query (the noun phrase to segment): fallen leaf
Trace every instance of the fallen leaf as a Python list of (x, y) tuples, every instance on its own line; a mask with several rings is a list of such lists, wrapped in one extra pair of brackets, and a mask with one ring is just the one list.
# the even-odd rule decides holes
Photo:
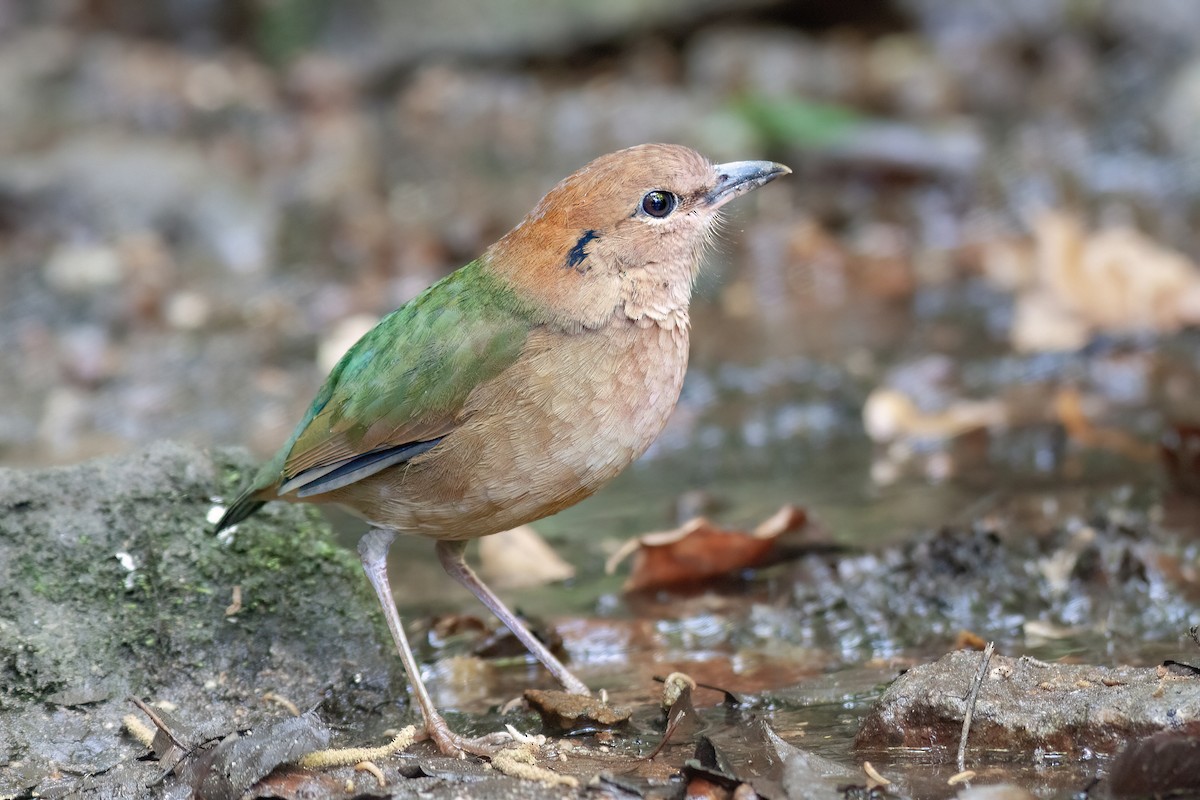
[[(199, 737), (175, 720), (170, 711), (164, 708), (153, 709), (143, 701), (134, 696), (128, 699), (147, 716), (155, 726), (153, 731), (148, 731), (136, 716), (130, 715), (125, 724), (128, 730), (151, 749), (161, 765), (166, 770), (172, 769), (183, 759), (189, 756), (200, 744)], [(145, 741), (145, 734), (149, 734), (149, 742)]]
[(292, 763), (305, 754), (326, 747), (330, 736), (329, 728), (310, 712), (298, 717), (288, 717), (273, 721), (245, 734), (231, 733), (213, 748), (205, 751), (196, 758), (183, 761), (177, 771), (183, 780), (193, 787), (194, 797), (209, 800), (232, 800), (240, 797), (279, 765)]
[[(1088, 232), (1075, 216), (1053, 210), (1040, 216), (1034, 223), (1032, 251), (1022, 251), (1005, 242), (998, 245), (1001, 257), (985, 259), (990, 277), (1001, 287), (1017, 290), (1014, 321), (1009, 337), (1016, 349), (1028, 352), (1076, 350), (1097, 333), (1170, 333), (1200, 320), (1200, 270), (1184, 255), (1165, 247), (1132, 228), (1119, 226)], [(1030, 263), (1019, 267), (1011, 263), (1025, 252)]]
[(956, 650), (968, 649), (982, 651), (986, 645), (986, 641), (976, 633), (963, 629), (958, 632), (954, 643), (951, 649)]
[(798, 748), (782, 739), (764, 721), (761, 726), (766, 742), (782, 765), (780, 781), (787, 797), (804, 797), (824, 800), (848, 796), (848, 792), (843, 791), (843, 787), (866, 786), (859, 783), (862, 779), (862, 773), (812, 752)]
[(873, 441), (882, 443), (911, 438), (916, 439), (939, 440), (950, 439), (975, 430), (1004, 426), (1008, 421), (1008, 411), (1001, 400), (978, 400), (958, 399), (944, 409), (936, 412), (925, 412), (919, 409), (915, 401), (906, 394), (896, 389), (882, 387), (873, 390), (864, 405), (863, 420), (865, 430)]
[(597, 698), (560, 691), (531, 690), (525, 691), (524, 696), (532, 708), (541, 716), (544, 727), (549, 731), (560, 734), (581, 734), (612, 730), (624, 724), (631, 715), (630, 711), (612, 706)]
[(489, 585), (504, 589), (533, 587), (571, 579), (575, 574), (574, 567), (562, 559), (531, 526), (525, 525), (486, 537), (480, 540), (480, 570)]
[(1080, 350), (1089, 342), (1092, 332), (1088, 324), (1063, 308), (1055, 296), (1047, 290), (1040, 289), (1025, 292), (1017, 296), (1009, 337), (1013, 347), (1019, 352), (1070, 352)]
[(700, 786), (711, 784), (732, 792), (743, 782), (739, 777), (736, 770), (708, 736), (702, 736), (698, 742), (693, 758), (686, 760), (683, 767), (683, 774), (690, 787), (694, 781)]
[(752, 535), (757, 538), (775, 538), (787, 533), (799, 530), (806, 526), (808, 519), (807, 512), (802, 508), (789, 504), (783, 506), (774, 514), (758, 525)]
[(706, 518), (696, 518), (676, 530), (646, 534), (628, 542), (605, 564), (609, 575), (625, 557), (633, 552), (634, 560), (630, 576), (623, 587), (628, 592), (698, 583), (764, 564), (775, 551), (779, 537), (788, 532), (799, 530), (807, 525), (807, 515), (804, 509), (786, 505), (751, 532), (719, 528)]
[[(528, 648), (516, 638), (508, 628), (501, 624), (488, 625), (483, 619), (470, 614), (448, 614), (434, 617), (428, 629), (428, 641), (433, 647), (453, 653), (460, 653), (465, 650), (479, 659), (531, 659)], [(538, 618), (526, 616), (518, 610), (517, 616), (551, 652), (561, 658), (567, 658), (562, 639), (555, 629)]]
[(1026, 619), (1022, 624), (1023, 633), (1026, 638), (1032, 640), (1045, 640), (1050, 641), (1068, 639), (1079, 635), (1080, 630), (1075, 627), (1059, 625), (1049, 621), (1037, 619)]
[(664, 682), (663, 705), (666, 716), (665, 730), (661, 741), (647, 757), (647, 760), (654, 759), (676, 734), (685, 735), (698, 729), (699, 721), (697, 713), (692, 701), (692, 692), (696, 687), (695, 681), (685, 674), (677, 672), (669, 675)]

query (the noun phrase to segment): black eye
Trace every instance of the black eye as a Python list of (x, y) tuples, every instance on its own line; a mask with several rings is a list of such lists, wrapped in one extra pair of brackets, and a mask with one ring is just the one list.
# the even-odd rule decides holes
[(678, 201), (676, 196), (671, 192), (660, 190), (654, 190), (645, 195), (642, 202), (642, 210), (651, 217), (661, 218), (667, 216), (676, 208)]

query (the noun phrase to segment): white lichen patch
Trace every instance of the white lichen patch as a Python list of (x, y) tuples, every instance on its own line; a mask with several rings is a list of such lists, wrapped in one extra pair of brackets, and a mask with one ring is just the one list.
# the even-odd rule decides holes
[(134, 587), (136, 572), (138, 566), (132, 554), (126, 551), (119, 551), (113, 555), (127, 572), (124, 581), (124, 587), (126, 591), (131, 591)]

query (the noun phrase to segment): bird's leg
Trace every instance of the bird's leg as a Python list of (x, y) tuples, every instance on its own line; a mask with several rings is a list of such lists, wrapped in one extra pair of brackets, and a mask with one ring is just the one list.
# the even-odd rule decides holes
[(439, 560), (447, 574), (469, 590), (501, 621), (554, 676), (570, 693), (591, 696), (591, 690), (576, 677), (554, 656), (477, 576), (466, 562), (464, 556), (466, 541), (437, 541), (436, 548)]
[(445, 755), (458, 755), (461, 751), (483, 756), (494, 755), (495, 749), (455, 734), (437, 710), (421, 678), (419, 669), (407, 640), (388, 580), (386, 559), (388, 549), (394, 538), (394, 532), (373, 527), (360, 539), (358, 550), (365, 572), (377, 595), (409, 680), (410, 687), (421, 708), (427, 734), (433, 739), (440, 752)]

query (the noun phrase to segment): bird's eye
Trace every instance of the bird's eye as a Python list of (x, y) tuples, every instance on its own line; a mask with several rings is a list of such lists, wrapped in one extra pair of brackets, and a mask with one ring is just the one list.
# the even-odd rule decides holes
[(646, 194), (642, 201), (642, 210), (651, 217), (660, 218), (666, 217), (676, 208), (678, 201), (677, 197), (673, 193), (662, 190), (655, 190)]

